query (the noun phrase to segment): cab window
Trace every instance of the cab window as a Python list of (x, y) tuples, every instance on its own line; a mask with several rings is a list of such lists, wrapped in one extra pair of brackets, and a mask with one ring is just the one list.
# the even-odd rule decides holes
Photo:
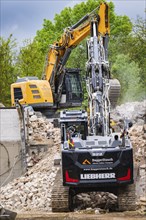
[(23, 99), (22, 91), (21, 88), (14, 88), (14, 97), (15, 101), (17, 98), (18, 100)]

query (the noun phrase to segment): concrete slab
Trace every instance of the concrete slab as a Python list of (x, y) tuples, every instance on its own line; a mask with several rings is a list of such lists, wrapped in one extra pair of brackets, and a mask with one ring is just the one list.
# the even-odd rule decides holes
[(16, 109), (8, 109), (2, 108), (4, 109), (0, 109), (0, 141), (17, 141), (21, 139), (20, 134), (20, 126), (19, 117), (18, 113)]

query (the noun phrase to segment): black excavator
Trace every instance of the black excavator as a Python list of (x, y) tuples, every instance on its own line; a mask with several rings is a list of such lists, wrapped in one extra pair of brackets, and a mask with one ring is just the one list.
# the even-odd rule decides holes
[(117, 80), (111, 82), (108, 58), (109, 22), (109, 6), (104, 2), (100, 7), (98, 17), (91, 18), (90, 25), (90, 38), (87, 42), (88, 58), (86, 65), (87, 72), (86, 77), (86, 83), (88, 95), (88, 102), (89, 114), (83, 110), (63, 110), (60, 114), (61, 138), (61, 165), (56, 177), (52, 194), (52, 212), (59, 212), (68, 211), (72, 210), (73, 197), (77, 194), (82, 192), (97, 191), (101, 191), (112, 192), (118, 196), (118, 207), (120, 211), (129, 210), (135, 210), (135, 190), (133, 170), (133, 149), (128, 134), (129, 123), (125, 123), (122, 133), (113, 132), (110, 125), (110, 99), (116, 100), (120, 89), (120, 86)]

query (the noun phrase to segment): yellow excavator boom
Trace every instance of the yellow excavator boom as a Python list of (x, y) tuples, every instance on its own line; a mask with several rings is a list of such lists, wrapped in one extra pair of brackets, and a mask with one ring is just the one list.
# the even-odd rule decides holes
[[(49, 81), (52, 75), (53, 70), (55, 71), (59, 64), (61, 57), (62, 59), (67, 49), (72, 49), (76, 47), (79, 43), (89, 35), (90, 31), (90, 23), (92, 19), (94, 19), (98, 20), (98, 32), (103, 36), (110, 33), (109, 20), (109, 7), (106, 3), (102, 3), (99, 8), (99, 11), (97, 15), (97, 12), (98, 8), (96, 8), (92, 13), (88, 14), (81, 19), (79, 23), (83, 20), (83, 24), (82, 22), (81, 25), (77, 26), (75, 25), (71, 28), (66, 29), (59, 42), (56, 42), (52, 45), (50, 50), (48, 54), (48, 59), (45, 71), (44, 78)], [(61, 73), (61, 69), (60, 67), (60, 71)]]

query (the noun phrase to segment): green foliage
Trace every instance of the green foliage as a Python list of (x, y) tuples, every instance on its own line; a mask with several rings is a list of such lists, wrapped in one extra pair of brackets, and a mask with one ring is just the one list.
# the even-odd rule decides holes
[[(120, 54), (124, 54), (127, 55), (134, 65), (133, 64), (133, 68), (131, 65), (131, 71), (136, 65), (135, 72), (137, 68), (137, 73), (129, 76), (127, 75), (124, 76), (123, 81), (121, 77), (121, 84), (123, 84), (122, 89), (123, 93), (127, 91), (126, 84), (123, 82), (125, 78), (125, 80), (129, 81), (130, 79), (128, 79), (131, 77), (131, 80), (135, 81), (136, 82), (138, 81), (137, 85), (132, 87), (131, 92), (131, 94), (133, 89), (133, 94), (135, 94), (135, 97), (129, 93), (129, 99), (136, 100), (143, 99), (146, 97), (145, 84), (146, 86), (146, 60), (145, 56), (146, 52), (146, 35), (145, 22), (142, 18), (138, 18), (132, 26), (132, 30), (128, 29), (130, 30), (122, 36), (121, 35), (119, 31), (119, 36), (115, 37), (116, 36), (111, 36), (110, 40), (109, 49), (109, 59), (114, 67), (116, 62), (116, 65), (119, 60), (117, 58)], [(121, 98), (122, 101), (127, 100), (128, 100), (128, 98), (124, 98), (124, 93)], [(123, 66), (124, 64), (124, 59), (123, 61)], [(126, 59), (125, 61), (125, 66), (126, 64)], [(114, 69), (113, 67), (112, 70)], [(120, 71), (119, 74), (120, 76)]]
[(130, 57), (127, 55), (122, 54), (118, 55), (114, 64), (112, 67), (112, 70), (113, 76), (119, 80), (121, 84), (121, 98), (120, 98), (122, 102), (130, 101), (134, 101), (141, 97), (142, 94), (140, 81), (139, 72), (140, 74), (140, 69), (137, 64), (133, 61), (131, 61)]
[(43, 54), (39, 48), (39, 46), (38, 42), (34, 41), (32, 42), (29, 40), (27, 40), (23, 43), (25, 43), (24, 47), (21, 48), (17, 60), (17, 64), (16, 64), (18, 76), (22, 77), (27, 76), (36, 76), (40, 78), (41, 78), (42, 73), (43, 69), (43, 66), (45, 58)]
[(36, 35), (35, 40), (38, 44), (40, 49), (43, 54), (47, 53), (48, 49), (49, 49), (49, 45), (53, 43), (57, 38), (56, 30), (54, 24), (49, 20), (44, 19), (43, 28), (40, 30), (38, 30)]
[(132, 36), (128, 43), (129, 44), (128, 51), (130, 55), (131, 58), (137, 62), (141, 70), (139, 75), (141, 79), (141, 83), (143, 84), (143, 88), (145, 88), (146, 82), (146, 27), (146, 21), (140, 17), (139, 16), (134, 24), (133, 29)]
[(55, 29), (57, 32), (58, 34), (59, 32), (61, 36), (63, 29), (68, 27), (71, 26), (72, 22), (72, 9), (70, 7), (66, 7), (65, 9), (64, 7), (64, 11), (63, 9), (60, 14), (56, 14), (54, 19), (55, 23)]
[(111, 23), (111, 32), (109, 44), (109, 59), (111, 63), (115, 62), (116, 56), (119, 54), (127, 54), (127, 49), (128, 43), (131, 38), (132, 24), (130, 20), (127, 16), (117, 16), (115, 15), (112, 23), (112, 20)]
[(0, 37), (0, 58), (1, 56), (0, 63), (0, 103), (1, 101), (4, 105), (9, 106), (10, 104), (10, 84), (14, 82), (16, 78), (15, 69), (15, 60), (16, 56), (15, 52), (16, 44), (15, 40), (12, 39), (12, 35), (10, 35), (6, 41), (4, 38)]
[(129, 34), (132, 30), (132, 24), (130, 20), (127, 16), (114, 16), (113, 22), (111, 24), (111, 35), (113, 38), (120, 37), (118, 36), (123, 37), (124, 37)]

